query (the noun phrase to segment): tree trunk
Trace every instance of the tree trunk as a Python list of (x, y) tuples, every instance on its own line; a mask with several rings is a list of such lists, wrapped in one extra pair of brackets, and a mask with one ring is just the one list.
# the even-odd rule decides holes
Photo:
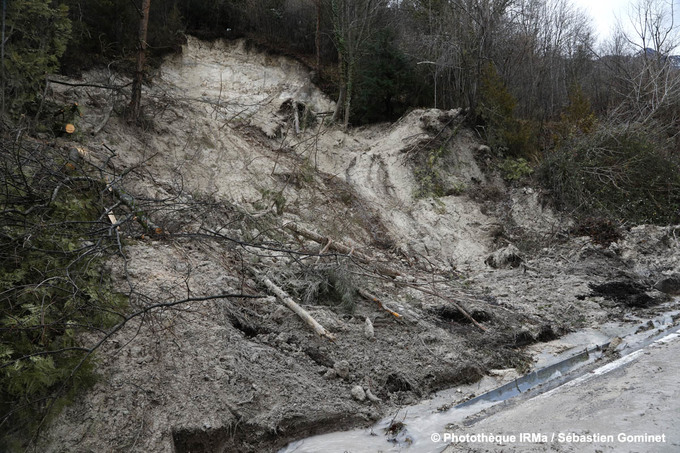
[(347, 74), (345, 94), (344, 111), (344, 124), (343, 122), (344, 130), (348, 128), (350, 116), (351, 108), (351, 103), (353, 91), (354, 75), (354, 64), (351, 60), (347, 66)]
[(321, 49), (321, 0), (315, 0), (317, 14), (316, 33), (315, 37), (316, 57), (316, 67), (317, 77), (320, 78), (321, 76), (321, 65), (320, 61), (321, 59), (320, 55)]
[(0, 87), (1, 91), (0, 95), (2, 96), (1, 101), (1, 108), (0, 112), (3, 116), (5, 112), (5, 85), (6, 87), (5, 78), (5, 38), (6, 16), (6, 6), (7, 0), (3, 0), (2, 11), (2, 28), (0, 44), (1, 50), (0, 61), (1, 81), (1, 85)]
[(147, 45), (147, 36), (150, 4), (150, 0), (142, 0), (141, 18), (140, 19), (138, 39), (138, 48), (136, 70), (132, 88), (132, 94), (129, 109), (129, 119), (136, 121), (139, 119), (141, 107), (141, 93), (144, 74), (145, 53)]
[(252, 275), (261, 283), (263, 284), (271, 291), (275, 294), (277, 298), (296, 314), (319, 335), (325, 337), (331, 341), (335, 341), (335, 336), (329, 332), (320, 324), (304, 309), (298, 304), (284, 291), (265, 276), (249, 265), (247, 268)]
[(337, 122), (342, 114), (345, 103), (346, 91), (346, 65), (344, 61), (343, 54), (339, 52), (338, 61), (339, 59), (339, 70), (340, 74), (339, 93), (338, 98), (335, 110), (331, 119), (332, 123)]

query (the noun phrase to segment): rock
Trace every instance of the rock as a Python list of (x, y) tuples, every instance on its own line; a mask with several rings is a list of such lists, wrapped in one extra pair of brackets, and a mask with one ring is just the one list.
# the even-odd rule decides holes
[(497, 269), (504, 268), (517, 268), (523, 261), (519, 250), (513, 245), (511, 244), (506, 247), (498, 250), (494, 252), (486, 258), (485, 263), (490, 266)]
[(288, 342), (290, 338), (291, 334), (288, 332), (282, 332), (275, 337), (275, 342), (280, 345)]
[(83, 160), (84, 158), (84, 152), (79, 149), (75, 147), (71, 147), (69, 150), (69, 160), (73, 162), (79, 162)]
[(370, 319), (370, 318), (366, 317), (365, 320), (364, 334), (367, 339), (373, 339), (375, 335), (374, 334), (374, 329), (373, 324)]
[(350, 370), (348, 361), (344, 360), (342, 360), (334, 363), (334, 370), (336, 374), (340, 377), (346, 380), (349, 376)]
[(365, 393), (367, 398), (371, 401), (374, 402), (379, 402), (382, 400), (376, 396), (372, 393), (370, 389), (366, 389)]
[(487, 372), (490, 376), (499, 377), (504, 377), (510, 374), (514, 374), (517, 371), (513, 368), (509, 368), (507, 369), (491, 369)]
[(365, 401), (366, 397), (366, 395), (362, 387), (358, 385), (357, 385), (353, 387), (351, 391), (352, 397), (356, 400), (361, 402)]
[(680, 295), (680, 274), (675, 274), (668, 277), (662, 279), (657, 282), (654, 286), (654, 288), (661, 292), (671, 295)]
[(337, 373), (336, 373), (335, 369), (328, 369), (323, 376), (323, 377), (325, 380), (329, 380), (333, 379), (337, 377)]
[(461, 358), (458, 355), (451, 352), (448, 353), (447, 352), (443, 358), (444, 362), (450, 363), (454, 363)]
[(187, 263), (183, 262), (176, 262), (173, 267), (178, 272), (182, 273), (186, 273), (189, 269), (189, 267)]
[(619, 351), (625, 347), (625, 344), (622, 338), (617, 336), (612, 339), (609, 344), (606, 350), (607, 355), (608, 354), (612, 354)]

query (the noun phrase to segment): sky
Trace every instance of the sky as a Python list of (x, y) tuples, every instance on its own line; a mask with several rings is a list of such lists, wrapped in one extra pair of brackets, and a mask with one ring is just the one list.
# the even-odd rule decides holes
[(616, 22), (617, 17), (625, 21), (627, 21), (629, 7), (635, 0), (571, 0), (579, 7), (589, 13), (593, 21), (593, 25), (600, 43), (604, 40), (611, 36), (611, 32)]
[[(598, 37), (597, 42), (601, 44), (611, 36), (612, 30), (616, 24), (617, 18), (622, 21), (623, 25), (629, 27), (630, 21), (630, 10), (633, 5), (637, 3), (637, 0), (572, 0), (575, 5), (589, 13), (593, 21), (593, 26)], [(675, 9), (680, 10), (680, 1), (676, 0), (666, 0), (675, 2)], [(675, 14), (676, 18), (680, 15), (680, 11), (676, 11)], [(676, 23), (680, 26), (680, 21), (676, 19)]]

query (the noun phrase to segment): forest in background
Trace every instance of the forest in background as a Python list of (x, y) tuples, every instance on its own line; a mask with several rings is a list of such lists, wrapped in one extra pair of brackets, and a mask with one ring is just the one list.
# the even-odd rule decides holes
[[(612, 132), (620, 125), (642, 127), (651, 132), (656, 145), (671, 150), (677, 146), (679, 88), (673, 6), (670, 0), (640, 0), (610, 41), (596, 47), (590, 18), (568, 0), (264, 0), (152, 0), (148, 20), (146, 82), (153, 82), (153, 68), (166, 53), (180, 51), (186, 33), (207, 39), (245, 37), (252, 45), (299, 59), (315, 70), (315, 82), (339, 102), (334, 118), (346, 127), (397, 119), (408, 110), (416, 107), (463, 108), (488, 143), (505, 155), (537, 162), (574, 135), (599, 131), (595, 124), (605, 123)], [(139, 42), (140, 15), (145, 2), (130, 0), (27, 0), (4, 3), (2, 61), (2, 111), (14, 116), (37, 113), (46, 74), (58, 71), (71, 76), (98, 64), (133, 75)]]
[[(150, 84), (163, 56), (180, 50), (188, 33), (204, 39), (245, 39), (250, 46), (295, 58), (314, 70), (314, 81), (339, 103), (332, 120), (344, 128), (397, 119), (413, 108), (465, 109), (468, 124), (491, 148), (500, 171), (509, 183), (540, 185), (555, 207), (570, 212), (587, 234), (616, 225), (680, 223), (680, 155), (678, 151), (680, 80), (671, 0), (640, 0), (630, 16), (634, 34), (617, 31), (609, 42), (597, 47), (588, 17), (566, 0), (121, 0), (6, 0), (2, 1), (0, 199), (0, 295), (2, 302), (0, 341), (0, 429), (20, 439), (24, 430), (45, 421), (35, 415), (58, 410), (79, 388), (91, 384), (94, 365), (76, 339), (82, 329), (105, 329), (115, 325), (127, 308), (124, 299), (112, 293), (100, 270), (103, 256), (117, 253), (123, 246), (111, 233), (102, 207), (115, 203), (103, 185), (86, 176), (62, 171), (67, 164), (31, 139), (37, 133), (59, 135), (53, 124), (79, 111), (49, 104), (45, 91), (47, 78), (59, 73), (74, 77), (92, 67), (103, 66)], [(145, 6), (150, 6), (145, 40), (140, 39)]]
[[(559, 119), (574, 102), (586, 102), (597, 117), (617, 117), (622, 121), (662, 120), (665, 128), (674, 128), (673, 111), (676, 107), (675, 78), (668, 75), (675, 69), (676, 34), (672, 20), (672, 2), (665, 0), (640, 0), (629, 18), (635, 32), (616, 31), (609, 42), (597, 47), (589, 17), (567, 0), (357, 0), (152, 0), (150, 4), (147, 44), (152, 63), (166, 53), (180, 51), (185, 33), (208, 39), (245, 37), (255, 45), (298, 58), (317, 70), (317, 82), (336, 98), (342, 95), (340, 118), (347, 126), (395, 119), (412, 107), (467, 108), (476, 120), (492, 124), (510, 117), (537, 123), (514, 131), (518, 135), (529, 135), (529, 129)], [(138, 46), (138, 33), (142, 2), (130, 0), (26, 0), (4, 3), (3, 100), (11, 99), (2, 111), (19, 111), (26, 97), (39, 96), (43, 75), (58, 70), (70, 75), (95, 65), (107, 65), (131, 73)], [(511, 142), (511, 148), (524, 145)]]
[[(504, 166), (516, 180), (531, 173), (550, 193), (557, 207), (593, 216), (612, 217), (620, 222), (665, 223), (680, 221), (679, 180), (677, 173), (680, 96), (679, 60), (674, 55), (678, 44), (672, 0), (638, 0), (609, 41), (597, 46), (589, 17), (568, 0), (166, 0), (151, 0), (148, 29), (146, 81), (153, 81), (153, 68), (166, 53), (180, 51), (186, 33), (203, 38), (245, 38), (253, 46), (294, 57), (316, 71), (314, 81), (339, 103), (332, 119), (345, 127), (395, 120), (414, 107), (465, 108), (470, 124), (500, 157), (510, 159)], [(106, 65), (133, 75), (139, 40), (139, 22), (144, 2), (128, 0), (30, 0), (14, 4), (40, 4), (64, 19), (64, 26), (57, 19), (51, 21), (52, 41), (40, 38), (46, 57), (62, 56), (59, 62), (50, 60), (46, 73), (57, 68), (70, 75), (95, 65)], [(43, 77), (35, 71), (28, 86), (33, 96), (39, 97)], [(47, 28), (32, 20), (35, 30)], [(10, 34), (7, 46), (16, 42)]]

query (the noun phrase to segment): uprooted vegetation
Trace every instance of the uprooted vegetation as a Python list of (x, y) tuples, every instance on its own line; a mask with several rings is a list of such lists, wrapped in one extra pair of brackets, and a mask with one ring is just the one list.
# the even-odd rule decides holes
[[(116, 171), (116, 151), (108, 146), (76, 148), (28, 139), (19, 134), (20, 140), (2, 142), (5, 174), (3, 198), (5, 270), (3, 336), (3, 387), (5, 400), (4, 445), (9, 449), (23, 448), (74, 396), (97, 383), (99, 367), (117, 361), (115, 349), (135, 342), (136, 334), (151, 331), (163, 344), (195, 331), (191, 318), (215, 313), (239, 339), (231, 347), (250, 355), (251, 344), (269, 345), (279, 352), (264, 352), (275, 363), (289, 363), (291, 358), (308, 360), (304, 378), (319, 385), (335, 373), (335, 379), (355, 381), (360, 374), (367, 389), (389, 404), (402, 403), (457, 382), (468, 382), (471, 368), (477, 376), (486, 366), (501, 367), (524, 360), (519, 352), (463, 360), (461, 370), (441, 363), (431, 355), (432, 367), (425, 372), (410, 363), (415, 354), (425, 354), (440, 345), (448, 349), (451, 361), (460, 354), (416, 322), (416, 318), (450, 332), (451, 339), (462, 338), (476, 323), (489, 321), (488, 310), (471, 309), (478, 302), (453, 280), (397, 282), (392, 279), (412, 272), (370, 256), (357, 248), (298, 226), (285, 225), (275, 207), (254, 215), (233, 204), (208, 197), (191, 195), (176, 187), (166, 187), (164, 197), (139, 194), (140, 183), (154, 178), (140, 165)], [(309, 308), (336, 340), (333, 345), (279, 310), (275, 300), (263, 297), (265, 279)], [(384, 284), (400, 286), (435, 298), (461, 312), (457, 318), (431, 309), (382, 300)], [(283, 413), (274, 423), (280, 429), (296, 429), (290, 435), (316, 431), (323, 426), (300, 428)], [(404, 347), (412, 341), (403, 329), (427, 336), (411, 346), (411, 352), (394, 356), (389, 352), (395, 341)], [(178, 427), (172, 438), (178, 449), (209, 440), (194, 440), (186, 429)], [(318, 415), (334, 420), (345, 417), (348, 403), (339, 398), (337, 414)], [(231, 436), (222, 443), (241, 449), (252, 440)], [(226, 430), (236, 430), (244, 413), (233, 407), (235, 422), (224, 421)], [(173, 250), (185, 259), (169, 262), (155, 250)], [(359, 411), (355, 417), (345, 419), (338, 427), (375, 417)], [(367, 354), (359, 363), (352, 352), (363, 343)], [(261, 394), (253, 403), (263, 408), (269, 405)], [(367, 318), (378, 336), (364, 333)], [(342, 371), (342, 360), (350, 362), (351, 376)], [(348, 201), (341, 197), (331, 202), (345, 207)], [(222, 304), (209, 306), (202, 302), (223, 300)], [(267, 445), (275, 440), (263, 435), (261, 442)], [(142, 357), (143, 363), (166, 359)], [(327, 370), (323, 377), (316, 372), (315, 367)], [(355, 227), (372, 227), (360, 220)], [(383, 362), (383, 368), (373, 369), (373, 364)], [(289, 381), (284, 392), (293, 392)]]
[(82, 335), (112, 328), (127, 311), (127, 299), (113, 290), (109, 277), (100, 271), (108, 257), (119, 252), (120, 243), (103, 208), (114, 204), (103, 180), (87, 176), (75, 166), (83, 160), (77, 149), (56, 149), (19, 133), (11, 139), (3, 138), (0, 144), (1, 173), (0, 206), (2, 213), (0, 224), (0, 297), (3, 307), (0, 320), (0, 355), (2, 362), (0, 377), (0, 392), (2, 401), (0, 426), (6, 435), (3, 444), (17, 446), (79, 392), (91, 386), (96, 376), (96, 365), (87, 347), (80, 342)]

